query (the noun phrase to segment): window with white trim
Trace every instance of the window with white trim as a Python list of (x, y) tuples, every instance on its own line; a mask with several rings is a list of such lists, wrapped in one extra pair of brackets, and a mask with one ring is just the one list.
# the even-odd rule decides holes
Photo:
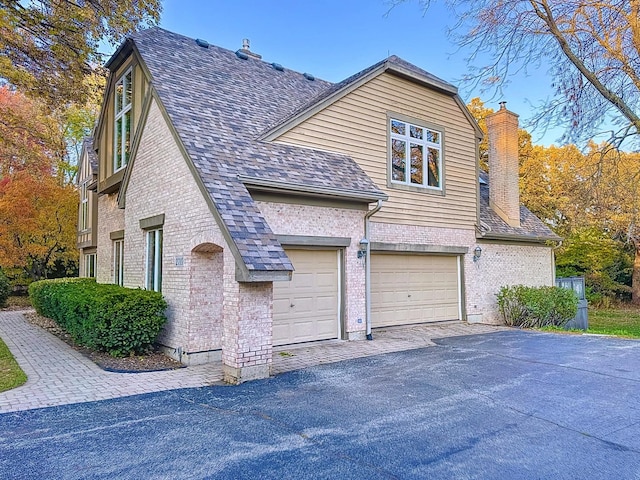
[(163, 230), (161, 229), (150, 230), (146, 231), (146, 255), (145, 288), (149, 290), (161, 291), (162, 277), (162, 252)]
[(121, 286), (123, 285), (123, 279), (124, 267), (123, 263), (124, 259), (124, 240), (120, 239), (113, 242), (113, 257), (114, 263), (113, 267), (114, 277), (114, 283)]
[(86, 181), (81, 184), (81, 201), (80, 206), (81, 210), (80, 217), (80, 231), (84, 231), (88, 229), (89, 200), (88, 195), (88, 188), (87, 190), (88, 181)]
[(390, 118), (390, 159), (391, 181), (393, 183), (442, 190), (442, 133), (436, 130)]
[(96, 254), (95, 253), (91, 254), (84, 254), (84, 277), (91, 278), (95, 278)]
[(131, 133), (132, 86), (132, 69), (128, 69), (116, 83), (115, 88), (115, 93), (114, 148), (114, 158), (113, 169), (114, 173), (126, 166), (129, 160)]

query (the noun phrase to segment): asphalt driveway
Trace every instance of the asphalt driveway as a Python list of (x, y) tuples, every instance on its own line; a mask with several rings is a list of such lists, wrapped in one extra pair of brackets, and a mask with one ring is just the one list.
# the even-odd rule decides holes
[(511, 479), (590, 478), (605, 479), (640, 478), (640, 342), (597, 337), (532, 333), (515, 331), (436, 340), (439, 346), (324, 365), (234, 387), (224, 386), (176, 390), (97, 402), (10, 413), (0, 415), (0, 478), (119, 478), (330, 479), (446, 478)]

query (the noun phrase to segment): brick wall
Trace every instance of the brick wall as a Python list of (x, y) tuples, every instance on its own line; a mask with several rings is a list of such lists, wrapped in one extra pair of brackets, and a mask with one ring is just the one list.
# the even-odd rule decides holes
[(477, 262), (469, 261), (472, 254), (466, 256), (465, 269), (467, 281), (467, 313), (469, 322), (496, 323), (501, 323), (497, 308), (496, 296), (501, 286), (521, 284), (531, 286), (554, 285), (554, 266), (551, 248), (546, 246), (529, 246), (525, 245), (486, 243), (478, 244), (482, 249), (481, 257)]
[(125, 228), (125, 216), (124, 211), (118, 208), (117, 201), (117, 193), (112, 194), (102, 195), (98, 197), (98, 209), (99, 215), (98, 219), (96, 271), (96, 280), (100, 283), (114, 283), (113, 260), (113, 244), (109, 234)]
[(258, 283), (236, 283), (237, 288), (236, 317), (224, 316), (224, 329), (222, 359), (223, 359), (225, 380), (230, 383), (238, 383), (256, 378), (262, 378), (270, 375), (270, 367), (272, 360), (272, 347), (271, 343), (272, 331), (272, 282)]
[(344, 264), (346, 294), (344, 299), (345, 305), (345, 329), (347, 333), (352, 333), (365, 330), (365, 271), (363, 262), (357, 259), (357, 253), (360, 241), (364, 235), (364, 211), (352, 209), (266, 202), (258, 202), (258, 207), (273, 231), (278, 235), (295, 235), (341, 237), (351, 238), (351, 245), (345, 249), (345, 266)]
[[(415, 226), (404, 226), (391, 224), (371, 222), (372, 231), (371, 240), (380, 242), (418, 244), (468, 247), (468, 253), (463, 256), (465, 302), (468, 321), (487, 323), (496, 323), (500, 321), (497, 310), (496, 296), (501, 286), (519, 284), (534, 286), (553, 285), (554, 279), (554, 267), (551, 248), (543, 245), (535, 246), (513, 244), (480, 243), (476, 241), (474, 230), (434, 228)], [(473, 261), (474, 250), (478, 245), (482, 248), (481, 258), (478, 262)]]
[(198, 363), (197, 359), (189, 354), (211, 350), (219, 350), (222, 346), (222, 278), (229, 279), (228, 271), (235, 272), (235, 262), (201, 192), (158, 107), (154, 102), (151, 108), (132, 170), (127, 192), (125, 214), (124, 280), (127, 287), (143, 287), (145, 268), (145, 232), (140, 227), (140, 220), (160, 214), (165, 214), (163, 229), (162, 292), (168, 303), (168, 323), (159, 340), (173, 349), (173, 355), (188, 363)]

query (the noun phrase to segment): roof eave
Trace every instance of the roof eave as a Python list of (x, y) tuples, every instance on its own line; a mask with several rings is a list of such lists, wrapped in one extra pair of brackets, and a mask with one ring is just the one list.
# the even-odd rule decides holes
[(545, 242), (561, 242), (563, 238), (556, 235), (531, 235), (512, 233), (491, 232), (483, 233), (479, 233), (475, 236), (479, 239), (488, 240), (504, 240), (520, 242), (547, 243)]
[(250, 190), (254, 190), (267, 191), (317, 197), (329, 197), (337, 199), (367, 203), (372, 203), (381, 200), (387, 200), (389, 196), (382, 192), (362, 191), (343, 189), (333, 187), (301, 185), (288, 182), (266, 179), (242, 175), (238, 175), (238, 179)]
[(452, 96), (458, 94), (458, 88), (451, 84), (445, 81), (419, 74), (394, 63), (390, 61), (388, 61), (383, 64), (383, 71), (388, 71), (412, 81), (447, 94)]
[(262, 282), (285, 281), (290, 281), (292, 277), (292, 270), (249, 270), (243, 265), (239, 265), (236, 263), (235, 277), (237, 282), (244, 283), (257, 283)]
[(260, 135), (259, 140), (272, 141), (320, 111), (331, 105), (351, 92), (383, 73), (388, 72), (442, 93), (451, 96), (461, 109), (473, 128), (477, 138), (482, 140), (483, 134), (477, 123), (458, 94), (458, 88), (442, 80), (419, 74), (394, 63), (388, 59), (375, 68), (355, 81), (337, 90), (327, 97), (322, 99), (316, 103), (310, 105), (293, 117), (271, 128)]
[[(110, 70), (116, 70), (119, 66), (129, 55), (132, 48), (134, 44), (134, 40), (129, 36), (118, 48), (105, 64), (104, 67)], [(113, 64), (115, 66), (111, 68)]]

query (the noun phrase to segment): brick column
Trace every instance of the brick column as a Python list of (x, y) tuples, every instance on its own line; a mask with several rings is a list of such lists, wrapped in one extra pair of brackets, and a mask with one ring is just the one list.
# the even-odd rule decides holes
[(226, 296), (223, 329), (222, 355), (224, 379), (228, 383), (237, 384), (254, 379), (267, 378), (270, 374), (272, 359), (272, 312), (273, 286), (272, 282), (256, 283), (239, 283), (235, 282), (233, 295)]

